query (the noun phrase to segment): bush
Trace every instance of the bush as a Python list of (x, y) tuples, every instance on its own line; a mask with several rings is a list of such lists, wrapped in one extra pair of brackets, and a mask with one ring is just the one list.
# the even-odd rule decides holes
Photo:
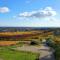
[(52, 47), (53, 45), (54, 47), (54, 43), (52, 39), (51, 38), (47, 38), (46, 41), (46, 43), (47, 45)]
[(55, 43), (51, 40), (53, 39), (47, 39), (47, 45), (53, 48), (54, 48), (55, 51), (54, 54), (56, 60), (60, 60), (60, 43)]
[(32, 40), (30, 44), (31, 45), (39, 45), (39, 41), (33, 40)]
[(55, 54), (54, 52), (55, 58), (56, 60), (60, 60), (60, 49), (59, 48), (55, 48)]

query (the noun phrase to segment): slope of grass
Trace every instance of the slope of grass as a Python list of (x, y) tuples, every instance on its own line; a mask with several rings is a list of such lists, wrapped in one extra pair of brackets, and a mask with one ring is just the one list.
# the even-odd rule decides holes
[(37, 58), (37, 54), (36, 53), (26, 52), (19, 51), (11, 50), (7, 47), (0, 47), (0, 59), (5, 60), (35, 60)]

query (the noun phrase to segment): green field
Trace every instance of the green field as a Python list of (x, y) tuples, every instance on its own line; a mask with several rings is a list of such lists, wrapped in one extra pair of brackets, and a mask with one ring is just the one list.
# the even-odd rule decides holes
[(36, 53), (27, 52), (19, 51), (11, 50), (10, 48), (12, 47), (8, 48), (10, 47), (0, 47), (0, 60), (36, 60), (38, 54)]

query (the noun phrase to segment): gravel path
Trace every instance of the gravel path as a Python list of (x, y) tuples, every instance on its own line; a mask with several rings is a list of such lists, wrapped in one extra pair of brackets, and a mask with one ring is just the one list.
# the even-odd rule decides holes
[(39, 60), (55, 60), (53, 53), (55, 51), (53, 49), (47, 46), (41, 45), (43, 46), (26, 46), (18, 47), (15, 49), (22, 51), (27, 51), (40, 53)]
[(55, 51), (53, 49), (47, 46), (42, 46), (39, 51), (40, 51), (40, 55), (39, 60), (55, 60), (53, 53)]

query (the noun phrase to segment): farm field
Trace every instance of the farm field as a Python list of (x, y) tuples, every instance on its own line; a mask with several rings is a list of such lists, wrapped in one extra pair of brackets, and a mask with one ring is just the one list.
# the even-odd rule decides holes
[(6, 35), (10, 35), (8, 36), (14, 35), (18, 35), (29, 34), (34, 34), (40, 32), (38, 31), (22, 31), (24, 32), (21, 31), (19, 32), (0, 32), (0, 35), (3, 35), (1, 36)]
[(0, 46), (7, 46), (11, 45), (15, 45), (20, 41), (0, 41)]
[[(43, 43), (43, 45), (47, 43), (49, 44), (47, 45), (51, 44), (49, 45), (54, 45), (55, 42), (56, 46), (58, 42), (59, 43), (60, 41), (60, 35), (58, 34), (57, 36), (56, 33), (53, 31), (49, 31), (45, 30), (47, 31), (43, 30), (39, 30), (41, 31), (26, 31), (12, 32), (0, 32), (0, 59), (3, 60), (36, 60), (36, 59), (38, 55), (38, 54), (34, 52), (33, 54), (30, 50), (28, 51), (30, 52), (25, 51), (26, 49), (24, 51), (22, 47), (27, 46), (29, 46), (34, 47), (31, 49), (35, 49), (33, 48), (37, 46), (38, 48), (40, 46), (40, 48)], [(15, 48), (19, 47), (23, 50), (15, 50), (10, 48), (14, 48), (15, 46)], [(56, 56), (59, 56), (60, 58), (60, 53), (59, 55), (56, 53), (55, 52)], [(43, 42), (45, 39), (45, 43)], [(29, 49), (31, 47), (29, 47), (27, 48)], [(58, 50), (59, 50), (60, 50), (59, 48)], [(59, 51), (57, 52), (60, 52), (60, 51)], [(44, 47), (45, 47), (45, 46), (44, 45)], [(52, 46), (52, 48), (53, 48), (53, 47)], [(55, 48), (56, 48), (56, 47), (55, 46)], [(43, 47), (43, 49), (44, 49), (44, 48)], [(40, 49), (38, 49), (38, 50), (39, 50)], [(59, 45), (60, 45), (60, 44), (59, 44)]]
[(20, 32), (22, 31), (18, 32), (0, 32), (0, 40), (3, 41), (1, 40), (7, 41), (5, 40), (10, 41), (18, 41), (22, 40), (20, 41), (25, 40), (30, 40), (35, 39), (40, 40), (38, 39), (42, 37), (43, 38), (48, 37), (48, 35), (52, 35), (54, 33), (50, 32), (38, 31), (28, 31)]

